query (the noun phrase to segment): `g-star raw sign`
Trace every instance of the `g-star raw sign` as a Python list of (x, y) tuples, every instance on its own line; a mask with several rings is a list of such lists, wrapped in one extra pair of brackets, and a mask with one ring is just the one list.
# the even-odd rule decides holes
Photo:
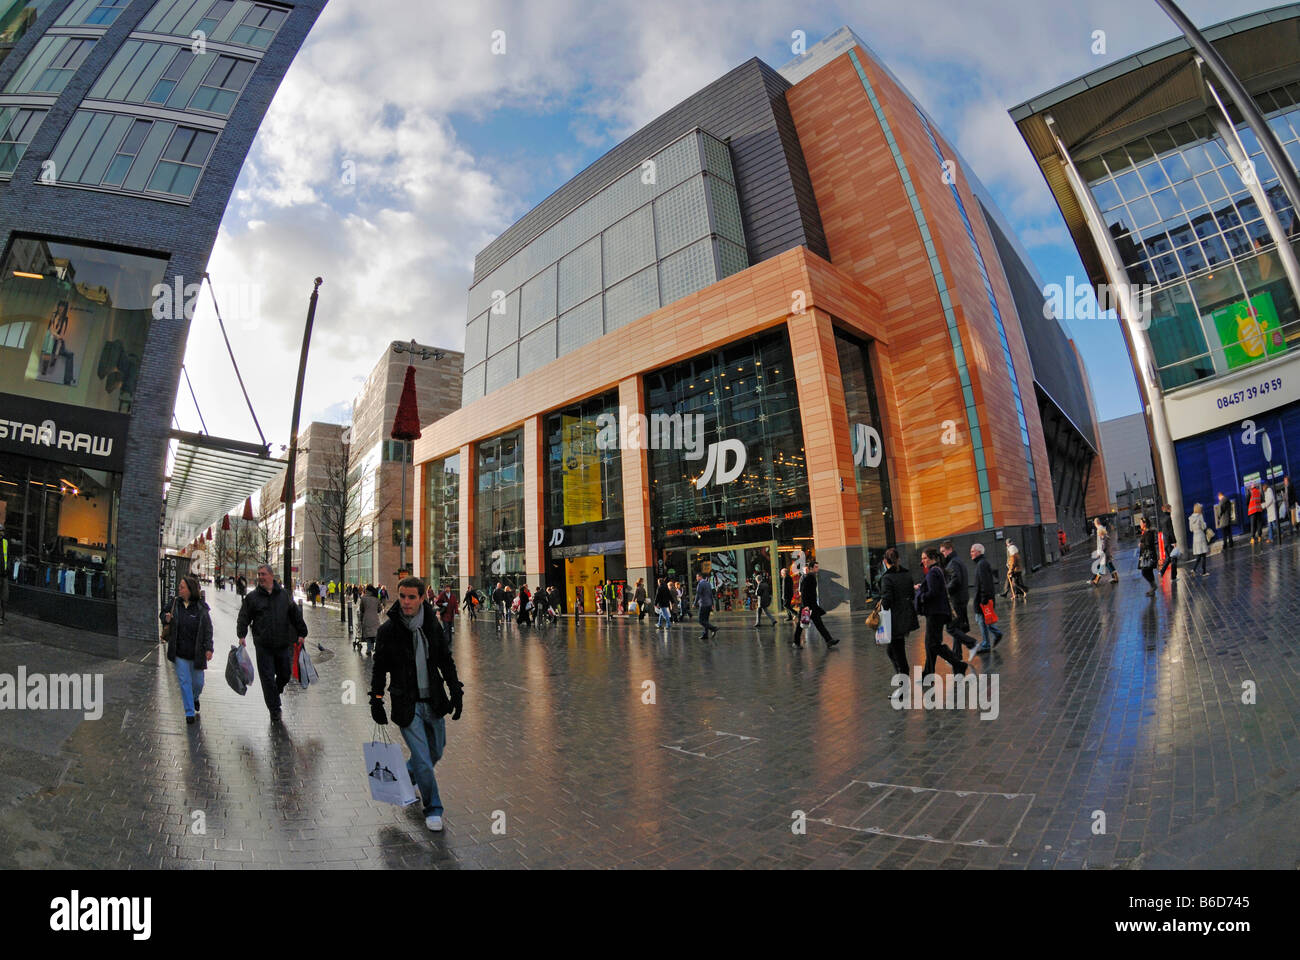
[(123, 465), (129, 419), (126, 415), (0, 393), (0, 450), (34, 456), (63, 463), (120, 472)]

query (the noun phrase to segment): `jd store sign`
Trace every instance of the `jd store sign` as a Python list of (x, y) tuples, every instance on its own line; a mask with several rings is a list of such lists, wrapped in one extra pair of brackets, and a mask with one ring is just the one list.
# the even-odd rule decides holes
[(883, 460), (883, 446), (881, 437), (877, 430), (867, 424), (857, 423), (851, 425), (852, 444), (854, 464), (857, 467), (878, 468)]

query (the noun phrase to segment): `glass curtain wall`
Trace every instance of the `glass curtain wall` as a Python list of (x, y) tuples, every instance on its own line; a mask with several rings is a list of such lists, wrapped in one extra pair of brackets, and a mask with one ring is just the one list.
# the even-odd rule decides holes
[(459, 453), (433, 462), (426, 469), (426, 488), (427, 530), (425, 578), (431, 589), (438, 590), (447, 585), (454, 591), (459, 591), (459, 498), (460, 475)]
[(477, 443), (477, 491), (475, 507), (478, 564), (477, 585), (490, 593), (497, 581), (516, 587), (522, 583), (525, 573), (523, 440), (521, 430), (517, 429)]
[[(1120, 253), (1130, 283), (1153, 287), (1151, 340), (1163, 388), (1171, 390), (1287, 351), (1300, 335), (1300, 308), (1285, 276), (1275, 243), (1246, 179), (1255, 176), (1288, 237), (1295, 243), (1300, 224), (1254, 134), (1234, 116), (1237, 129), (1254, 172), (1235, 166), (1208, 116), (1200, 116), (1155, 132), (1078, 164)], [(1300, 84), (1293, 84), (1255, 97), (1294, 163), (1300, 162)]]

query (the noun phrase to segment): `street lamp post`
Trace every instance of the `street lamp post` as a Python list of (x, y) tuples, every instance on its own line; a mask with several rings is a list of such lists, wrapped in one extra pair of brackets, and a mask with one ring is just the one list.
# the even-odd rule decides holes
[[(411, 442), (421, 437), (414, 379), (415, 371), (413, 364), (408, 364), (401, 396), (390, 437), (402, 443), (402, 480), (399, 559), (399, 573), (406, 573), (406, 558), (405, 551), (407, 538), (406, 519), (406, 482), (408, 463), (411, 458)], [(425, 360), (441, 360), (445, 356), (440, 350), (419, 346), (413, 338), (408, 345), (394, 342), (392, 349), (395, 354), (407, 353)]]
[(293, 505), (295, 498), (295, 478), (298, 430), (306, 365), (320, 286), (324, 280), (318, 276), (314, 281), (313, 291), (310, 298), (301, 351), (293, 409), (285, 486), (282, 498), (285, 504), (283, 574), (283, 586), (292, 596), (293, 528)]

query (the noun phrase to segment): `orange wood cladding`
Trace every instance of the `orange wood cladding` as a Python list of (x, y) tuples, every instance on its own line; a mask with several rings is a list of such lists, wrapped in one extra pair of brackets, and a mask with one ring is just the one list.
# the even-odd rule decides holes
[[(902, 438), (903, 459), (895, 453), (891, 476), (898, 539), (916, 541), (983, 528), (977, 477), (961, 387), (939, 295), (918, 226), (892, 154), (859, 77), (846, 53), (786, 92), (814, 189), (833, 264), (883, 296), (890, 333), (890, 349), (880, 351), (877, 391), (890, 434)], [(1034, 519), (1023, 446), (996, 324), (961, 217), (912, 102), (860, 48), (857, 55), (882, 107), (918, 195), (948, 287), (964, 349), (983, 440), (996, 525), (1031, 524)], [(1029, 429), (1043, 523), (1053, 522), (1055, 514), (1047, 457), (1041, 434), (1027, 350), (1008, 287), (978, 204), (958, 171), (957, 183), (1002, 314)], [(956, 425), (959, 444), (942, 443), (946, 422)], [(940, 137), (944, 155), (956, 157)]]
[(543, 574), (543, 556), (545, 536), (544, 470), (545, 466), (544, 436), (541, 416), (533, 416), (525, 420), (523, 426), (524, 514), (525, 546), (525, 572), (530, 583)]
[[(640, 567), (653, 568), (649, 497), (649, 454), (647, 450), (635, 449), (621, 451), (621, 467), (623, 492), (626, 566), (630, 569)], [(623, 379), (618, 386), (618, 401), (629, 417), (646, 413), (643, 380), (638, 376)]]

